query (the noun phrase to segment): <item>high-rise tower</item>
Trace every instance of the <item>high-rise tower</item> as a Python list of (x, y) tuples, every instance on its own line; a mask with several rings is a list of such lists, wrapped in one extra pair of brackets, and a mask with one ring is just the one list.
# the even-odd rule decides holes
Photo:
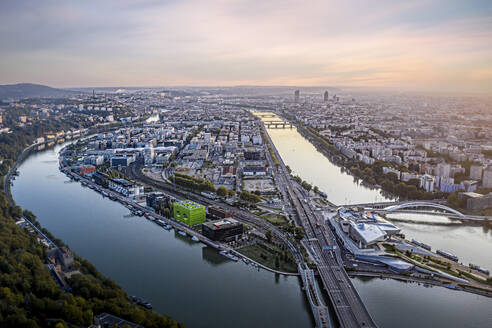
[(296, 90), (294, 94), (295, 102), (299, 102), (300, 98), (300, 91), (298, 90)]

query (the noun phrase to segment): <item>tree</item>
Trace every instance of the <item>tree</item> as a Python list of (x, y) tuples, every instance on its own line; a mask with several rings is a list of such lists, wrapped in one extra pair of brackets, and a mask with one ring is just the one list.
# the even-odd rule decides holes
[(387, 172), (389, 173), (385, 173), (387, 174), (385, 175), (388, 180), (394, 183), (397, 183), (398, 181), (398, 177), (396, 173), (392, 172)]
[(447, 199), (447, 203), (449, 206), (453, 208), (458, 209), (462, 207), (462, 203), (458, 197), (457, 193), (453, 193), (449, 195)]
[(388, 192), (393, 193), (394, 189), (394, 183), (388, 179), (384, 179), (381, 184), (382, 189)]
[(217, 189), (217, 195), (221, 197), (226, 197), (228, 193), (228, 192), (227, 188), (226, 188), (222, 186)]
[(266, 239), (267, 237), (268, 242), (272, 242), (273, 236), (273, 234), (271, 230), (269, 230), (265, 233)]
[(301, 240), (304, 236), (304, 231), (300, 226), (296, 226), (295, 229), (295, 238), (299, 240)]
[(374, 173), (370, 167), (366, 167), (362, 172), (362, 173), (365, 178), (373, 177), (374, 175)]
[(23, 212), (21, 207), (19, 206), (15, 206), (11, 208), (11, 215), (18, 218), (22, 217)]
[(259, 196), (244, 190), (240, 193), (239, 198), (244, 201), (251, 203), (256, 203), (262, 200), (261, 199)]

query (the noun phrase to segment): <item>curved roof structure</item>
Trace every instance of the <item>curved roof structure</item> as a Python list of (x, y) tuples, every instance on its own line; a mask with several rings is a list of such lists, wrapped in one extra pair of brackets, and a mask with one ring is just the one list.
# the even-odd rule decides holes
[(390, 206), (385, 208), (385, 210), (389, 212), (393, 212), (398, 210), (407, 208), (424, 207), (429, 207), (444, 210), (451, 213), (455, 214), (459, 216), (465, 216), (462, 213), (454, 209), (447, 206), (435, 203), (429, 202), (428, 203), (424, 202), (408, 202), (410, 203), (406, 203)]

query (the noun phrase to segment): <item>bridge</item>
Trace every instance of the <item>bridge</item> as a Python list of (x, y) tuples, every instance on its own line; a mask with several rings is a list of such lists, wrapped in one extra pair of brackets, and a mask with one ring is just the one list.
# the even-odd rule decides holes
[(293, 128), (294, 126), (292, 123), (284, 121), (264, 121), (263, 124), (268, 128), (284, 128), (282, 129), (289, 128)]
[[(378, 208), (383, 209), (387, 207), (397, 205), (410, 203), (410, 201), (390, 201), (389, 202), (385, 202), (363, 203), (351, 204), (341, 205), (338, 206), (342, 207), (360, 207), (377, 209)], [(436, 200), (418, 201), (411, 201), (411, 203), (429, 203), (440, 204), (444, 204), (447, 202), (446, 199), (434, 199)]]
[[(362, 207), (366, 209), (371, 209), (380, 213), (402, 213), (421, 214), (441, 216), (445, 216), (451, 219), (456, 219), (463, 222), (476, 222), (474, 223), (492, 222), (492, 217), (488, 216), (481, 216), (467, 215), (445, 205), (446, 201), (445, 199), (435, 199), (437, 200), (423, 201), (406, 201), (384, 202), (354, 204), (342, 205), (344, 207)], [(430, 208), (441, 211), (424, 210), (421, 208)]]
[(429, 207), (431, 208), (443, 210), (447, 212), (449, 212), (458, 216), (464, 217), (465, 215), (458, 211), (454, 209), (444, 205), (436, 203), (430, 202), (411, 202), (407, 203), (404, 203), (396, 205), (389, 206), (383, 209), (389, 213), (394, 212), (400, 210), (400, 209), (413, 208)]
[(254, 113), (255, 116), (262, 118), (272, 118), (277, 117), (277, 115), (273, 113)]

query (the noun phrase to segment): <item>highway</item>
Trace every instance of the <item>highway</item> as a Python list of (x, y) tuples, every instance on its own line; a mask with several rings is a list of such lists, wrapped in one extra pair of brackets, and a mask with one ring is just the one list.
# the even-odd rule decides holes
[(362, 327), (377, 327), (372, 319), (357, 292), (353, 286), (343, 266), (340, 254), (340, 249), (336, 243), (335, 237), (330, 230), (325, 227), (323, 218), (311, 207), (309, 198), (304, 196), (304, 192), (299, 185), (291, 180), (289, 173), (279, 154), (267, 133), (266, 135), (280, 164), (276, 168), (276, 181), (280, 190), (286, 190), (298, 216), (298, 220), (305, 232), (311, 250), (317, 262), (318, 271), (324, 286), (328, 294), (336, 313), (340, 326), (349, 328)]

